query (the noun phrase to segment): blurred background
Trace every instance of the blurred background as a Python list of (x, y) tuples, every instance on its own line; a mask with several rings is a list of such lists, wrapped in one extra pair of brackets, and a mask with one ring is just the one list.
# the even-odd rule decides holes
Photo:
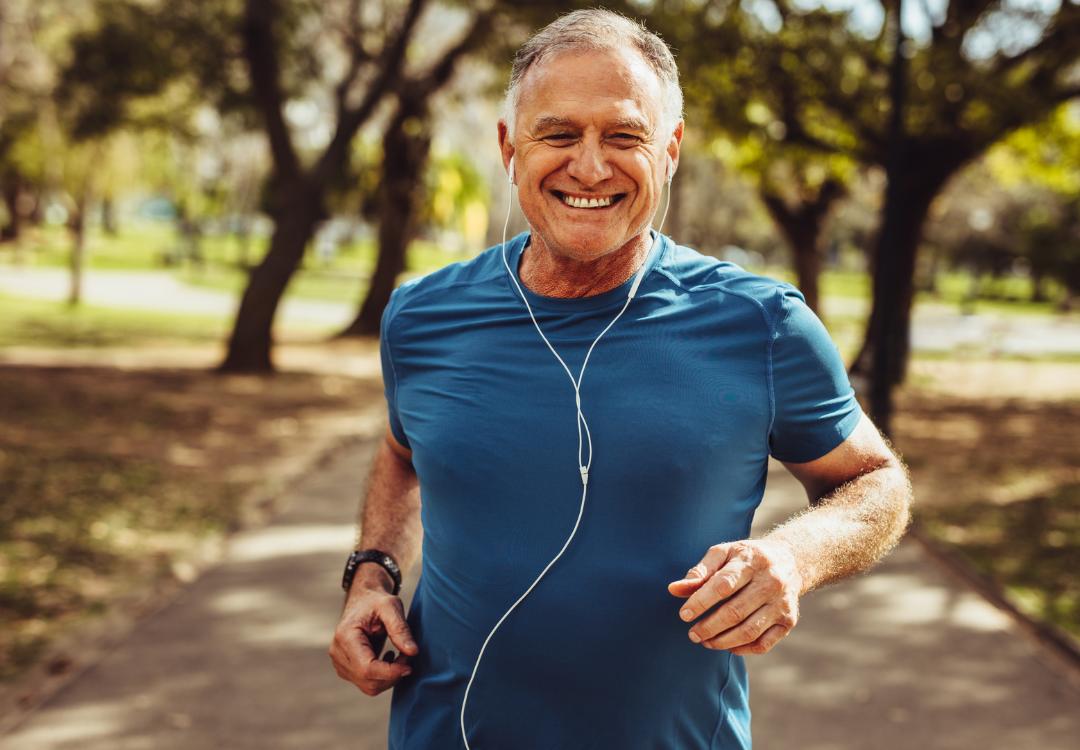
[[(224, 537), (273, 515), (280, 492), (335, 448), (370, 433), (382, 407), (377, 354), (378, 322), (393, 288), (403, 280), (473, 256), (499, 241), (509, 198), (494, 129), (514, 51), (536, 28), (585, 3), (415, 0), (0, 0), (0, 704), (27, 707), (42, 696), (26, 689), (28, 674), (61, 679), (78, 661), (56, 645), (118, 611), (137, 617), (220, 558)], [(904, 454), (916, 479), (918, 532), (1075, 656), (1080, 630), (1080, 5), (1070, 0), (614, 0), (603, 5), (641, 20), (674, 47), (686, 96), (686, 136), (664, 231), (681, 244), (798, 286), (836, 340), (865, 406)], [(511, 234), (527, 228), (514, 208)]]

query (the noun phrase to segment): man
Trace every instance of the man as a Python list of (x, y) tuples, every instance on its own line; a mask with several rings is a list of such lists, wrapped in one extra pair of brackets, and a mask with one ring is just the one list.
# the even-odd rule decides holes
[[(907, 521), (906, 473), (855, 403), (834, 345), (793, 288), (697, 254), (649, 231), (664, 185), (677, 168), (683, 126), (677, 75), (671, 54), (659, 38), (607, 11), (578, 11), (533, 36), (518, 54), (498, 139), (531, 232), (397, 290), (384, 316), (381, 347), (391, 423), (378, 453), (363, 515), (361, 555), (331, 651), (337, 672), (371, 696), (395, 686), (389, 739), (391, 748), (600, 748), (750, 748), (744, 655), (766, 653), (795, 626), (801, 594), (872, 564), (899, 538)], [(813, 508), (759, 540), (747, 540), (753, 513), (763, 493), (769, 454), (782, 461), (806, 487)], [(394, 561), (405, 570), (418, 555), (423, 538), (422, 577), (406, 623)], [(386, 633), (401, 653), (383, 662), (378, 655)]]

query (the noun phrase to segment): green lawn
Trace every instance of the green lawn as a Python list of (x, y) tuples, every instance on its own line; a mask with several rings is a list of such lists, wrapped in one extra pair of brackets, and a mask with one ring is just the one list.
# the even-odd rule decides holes
[(232, 321), (222, 318), (176, 315), (125, 310), (117, 310), (82, 306), (74, 308), (65, 303), (10, 298), (0, 295), (0, 340), (0, 347), (21, 346), (49, 348), (90, 347), (131, 347), (153, 343), (191, 343), (220, 341), (227, 333)]
[(982, 502), (974, 502), (951, 507), (920, 509), (919, 520), (931, 536), (956, 550), (975, 568), (991, 578), (1016, 606), (1031, 617), (1054, 624), (1074, 636), (1080, 638), (1080, 494), (1080, 484), (1070, 484), (1038, 497), (1004, 505)]

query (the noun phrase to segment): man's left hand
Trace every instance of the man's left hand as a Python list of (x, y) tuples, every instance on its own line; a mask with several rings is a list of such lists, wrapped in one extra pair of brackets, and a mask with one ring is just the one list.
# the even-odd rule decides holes
[(785, 541), (747, 540), (717, 545), (709, 549), (702, 561), (688, 572), (684, 579), (669, 584), (668, 591), (675, 596), (688, 599), (680, 611), (680, 618), (687, 622), (700, 618), (689, 631), (689, 637), (709, 649), (730, 651), (737, 655), (765, 654), (794, 627), (798, 618), (798, 599), (802, 592), (803, 582), (790, 547)]

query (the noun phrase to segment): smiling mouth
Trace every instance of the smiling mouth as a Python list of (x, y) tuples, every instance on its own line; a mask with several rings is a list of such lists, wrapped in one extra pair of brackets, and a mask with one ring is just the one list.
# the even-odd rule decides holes
[(622, 200), (625, 194), (619, 194), (607, 196), (590, 198), (581, 198), (567, 195), (558, 191), (552, 192), (566, 205), (573, 208), (588, 209), (606, 208)]

